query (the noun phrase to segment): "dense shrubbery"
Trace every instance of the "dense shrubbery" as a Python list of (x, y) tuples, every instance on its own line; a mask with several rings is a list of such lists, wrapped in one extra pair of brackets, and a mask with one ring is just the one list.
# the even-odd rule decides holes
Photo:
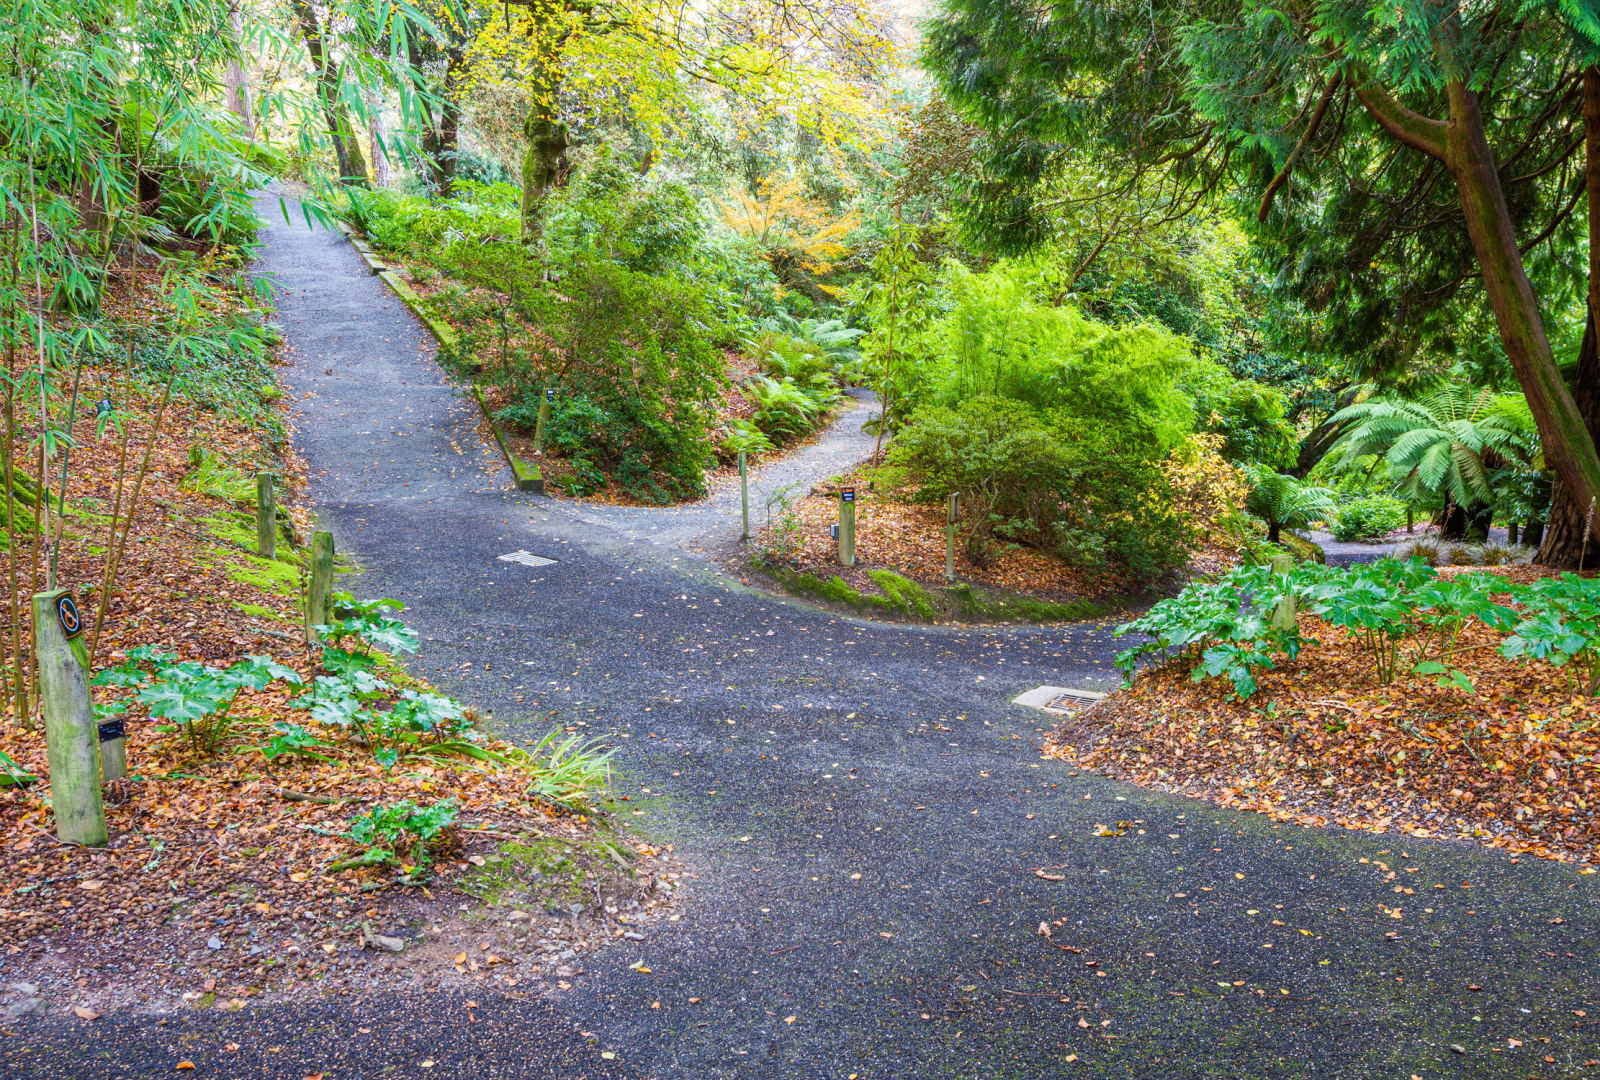
[(1044, 411), (987, 393), (953, 406), (929, 404), (916, 412), (890, 450), (888, 476), (892, 481), (910, 486), (920, 498), (935, 500), (958, 491), (965, 502), (968, 555), (980, 563), (993, 556), (1006, 541), (1048, 549), (1073, 565), (1099, 570), (1109, 563), (1133, 577), (1158, 578), (1182, 563), (1192, 540), (1189, 526), (1173, 508), (1167, 480), (1139, 446), (1109, 424), (1088, 422), (1064, 410)]
[[(713, 234), (698, 202), (681, 182), (644, 177), (624, 156), (601, 144), (550, 203), (542, 252), (519, 243), (518, 190), (508, 185), (459, 182), (453, 198), (432, 199), (385, 190), (351, 194), (349, 215), (376, 243), (441, 270), (453, 280), (433, 300), (465, 328), (455, 361), (481, 366), (483, 378), (504, 386), (513, 399), (497, 416), (532, 432), (546, 388), (555, 390), (546, 444), (569, 462), (564, 487), (579, 495), (613, 480), (629, 496), (654, 503), (703, 495), (705, 471), (717, 450), (765, 449), (813, 430), (837, 397), (833, 373), (844, 340), (808, 338), (808, 326), (774, 313), (775, 278), (746, 243)], [(720, 447), (712, 445), (715, 399), (727, 376), (719, 350), (742, 337), (761, 348), (759, 359), (771, 378), (751, 389), (759, 409), (752, 430), (731, 432)]]
[(1406, 505), (1396, 499), (1380, 496), (1366, 496), (1346, 503), (1338, 509), (1331, 531), (1341, 541), (1372, 539), (1388, 535), (1406, 522)]
[(521, 399), (501, 415), (530, 429), (547, 386), (558, 390), (547, 436), (553, 449), (569, 458), (583, 483), (598, 482), (600, 472), (612, 474), (627, 493), (652, 503), (704, 494), (704, 472), (712, 454), (708, 421), (711, 400), (726, 376), (714, 342), (723, 332), (694, 285), (670, 275), (648, 275), (596, 259), (571, 263), (557, 291), (543, 288), (531, 272), (502, 262), (498, 280), (539, 328), (547, 350), (525, 358), (525, 366), (508, 373)]
[[(1352, 635), (1368, 658), (1375, 681), (1385, 685), (1403, 673), (1424, 676), (1471, 694), (1471, 679), (1448, 663), (1462, 630), (1473, 621), (1507, 634), (1499, 648), (1506, 657), (1542, 660), (1574, 669), (1574, 689), (1593, 696), (1600, 688), (1600, 581), (1569, 574), (1523, 586), (1494, 574), (1470, 573), (1445, 580), (1419, 558), (1403, 562), (1391, 558), (1340, 569), (1305, 563), (1282, 575), (1262, 566), (1243, 566), (1213, 584), (1190, 584), (1178, 597), (1158, 603), (1140, 618), (1116, 628), (1118, 637), (1136, 631), (1150, 638), (1118, 655), (1117, 666), (1130, 675), (1142, 659), (1194, 659), (1191, 678), (1228, 677), (1238, 698), (1249, 697), (1256, 689), (1255, 672), (1274, 667), (1278, 654), (1291, 658), (1318, 642), (1301, 638), (1298, 629), (1273, 624), (1272, 614), (1281, 600), (1292, 598), (1302, 608)], [(1513, 607), (1495, 600), (1507, 595)]]
[[(1294, 446), (1279, 393), (1257, 384), (1234, 379), (1212, 362), (1196, 357), (1185, 340), (1153, 323), (1114, 325), (1095, 321), (1050, 295), (1036, 265), (1004, 260), (981, 274), (951, 263), (936, 281), (913, 269), (897, 268), (902, 291), (922, 297), (917, 308), (896, 321), (898, 338), (890, 338), (885, 284), (875, 302), (879, 324), (865, 350), (878, 369), (897, 438), (889, 453), (895, 480), (930, 498), (958, 490), (966, 501), (967, 553), (977, 562), (992, 558), (1006, 541), (1050, 550), (1075, 567), (1108, 568), (1152, 583), (1183, 564), (1196, 540), (1195, 529), (1180, 511), (1161, 464), (1198, 429), (1218, 433), (1207, 452), (1247, 460), (1285, 460)], [(1236, 517), (1232, 507), (1209, 507), (1219, 517)], [(1240, 494), (1235, 482), (1224, 485), (1230, 502)]]

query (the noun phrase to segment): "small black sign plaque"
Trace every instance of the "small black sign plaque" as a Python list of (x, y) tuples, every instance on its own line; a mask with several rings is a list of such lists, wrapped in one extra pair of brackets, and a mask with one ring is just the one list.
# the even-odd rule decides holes
[(83, 628), (81, 617), (74, 600), (70, 594), (64, 594), (56, 600), (56, 607), (59, 623), (65, 636), (69, 640), (79, 635)]
[(853, 487), (841, 488), (840, 495), (842, 502), (854, 503), (856, 493)]
[(98, 724), (98, 738), (101, 743), (125, 737), (125, 721), (121, 716), (110, 720), (103, 721)]

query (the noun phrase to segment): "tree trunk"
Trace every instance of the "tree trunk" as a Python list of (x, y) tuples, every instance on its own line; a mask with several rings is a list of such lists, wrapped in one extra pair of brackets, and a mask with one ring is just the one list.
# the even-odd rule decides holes
[(1467, 515), (1462, 508), (1451, 503), (1444, 512), (1435, 518), (1440, 528), (1439, 539), (1447, 541), (1460, 541), (1466, 539), (1467, 529)]
[(242, 17), (237, 0), (233, 0), (229, 6), (230, 29), (235, 55), (229, 62), (224, 73), (226, 92), (226, 108), (238, 117), (246, 137), (253, 141), (255, 134), (255, 125), (249, 87), (243, 68), (243, 51)]
[(338, 164), (341, 184), (359, 185), (366, 183), (367, 171), (359, 140), (352, 129), (347, 112), (339, 100), (339, 71), (336, 63), (325, 47), (318, 16), (308, 0), (294, 0), (295, 11), (316, 77), (316, 90), (329, 131)]
[(1448, 132), (1451, 171), (1456, 177), (1469, 233), (1479, 257), (1484, 286), (1501, 332), (1502, 341), (1535, 418), (1546, 461), (1556, 469), (1565, 487), (1587, 506), (1600, 491), (1600, 460), (1588, 426), (1561, 378), (1544, 329), (1536, 298), (1527, 277), (1484, 130), (1476, 95), (1461, 82), (1450, 83), (1451, 117)]
[(387, 130), (382, 110), (384, 102), (375, 94), (370, 92), (364, 97), (371, 118), (370, 131), (369, 156), (371, 162), (374, 187), (387, 187), (391, 180), (391, 170), (385, 147), (387, 136)]
[(1327, 454), (1343, 435), (1346, 424), (1333, 425), (1329, 423), (1329, 419), (1343, 409), (1354, 403), (1361, 390), (1361, 386), (1340, 387), (1336, 393), (1334, 405), (1326, 417), (1315, 425), (1300, 442), (1295, 465), (1287, 473), (1302, 481), (1309, 473)]
[[(430, 104), (424, 99), (420, 100), (423, 116), (421, 147), (427, 160), (430, 187), (434, 194), (443, 196), (451, 193), (456, 175), (459, 144), (460, 108), (460, 83), (466, 67), (466, 55), (463, 46), (452, 46), (446, 49), (440, 113), (436, 119)], [(424, 59), (418, 42), (413, 37), (408, 46), (410, 64), (420, 73), (424, 67)]]
[[(1574, 400), (1592, 438), (1600, 442), (1600, 342), (1596, 335), (1595, 316), (1600, 306), (1600, 67), (1592, 66), (1585, 70), (1583, 78), (1583, 109), (1585, 133), (1587, 202), (1589, 239), (1588, 262), (1588, 314), (1572, 390)], [(1535, 564), (1560, 569), (1588, 569), (1600, 563), (1600, 551), (1588, 553), (1584, 543), (1585, 521), (1593, 511), (1593, 501), (1574, 498), (1566, 482), (1558, 482), (1552, 495), (1547, 527)]]
[(461, 80), (466, 66), (466, 56), (463, 47), (453, 46), (446, 51), (447, 63), (445, 73), (438, 137), (441, 194), (451, 194), (458, 170)]
[(1480, 543), (1485, 542), (1489, 539), (1493, 516), (1492, 508), (1488, 506), (1474, 507), (1467, 515), (1466, 520), (1465, 537), (1468, 541)]
[(549, 109), (537, 108), (529, 115), (524, 128), (529, 144), (523, 167), (523, 191), (521, 205), (524, 243), (537, 243), (542, 235), (544, 220), (544, 205), (550, 191), (561, 183), (566, 170), (566, 151), (569, 145), (567, 126), (555, 115), (553, 104)]
[(1487, 142), (1477, 96), (1459, 77), (1445, 84), (1450, 114), (1448, 122), (1433, 120), (1407, 109), (1381, 87), (1368, 83), (1358, 85), (1357, 95), (1366, 109), (1398, 141), (1442, 161), (1454, 178), (1485, 289), (1509, 359), (1535, 419), (1546, 461), (1584, 506), (1600, 493), (1600, 454), (1580, 412), (1559, 373), (1526, 272), (1504, 198), (1496, 164)]

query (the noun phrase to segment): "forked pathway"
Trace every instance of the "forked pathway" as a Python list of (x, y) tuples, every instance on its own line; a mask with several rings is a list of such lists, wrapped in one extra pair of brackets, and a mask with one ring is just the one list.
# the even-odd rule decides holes
[[(178, 1047), (206, 1076), (772, 1078), (1073, 1077), (1552, 1077), (1585, 1075), (1583, 1060), (1600, 1057), (1595, 877), (1462, 846), (1289, 827), (1105, 781), (1037, 757), (1042, 717), (1008, 702), (1035, 684), (1104, 687), (1114, 682), (1106, 627), (968, 629), (857, 622), (741, 588), (681, 544), (697, 511), (611, 511), (509, 493), (485, 475), (467, 410), (429, 360), (421, 331), (339, 237), (275, 218), (263, 265), (284, 283), (283, 319), (297, 358), (289, 376), (301, 413), (298, 444), (313, 466), (323, 518), (364, 569), (359, 590), (403, 599), (426, 641), (417, 669), (493, 714), (507, 735), (535, 737), (541, 725), (519, 718), (519, 692), (615, 734), (631, 823), (689, 855), (701, 873), (681, 920), (598, 956), (571, 990), (550, 1001), (512, 1001), (477, 992), (476, 1023), (449, 994), (406, 994), (181, 1016), (159, 1029), (137, 1017), (106, 1017), (90, 1030), (54, 1021), (29, 1028), (15, 1064), (35, 1076), (170, 1075)], [(535, 569), (496, 560), (519, 548), (559, 560)], [(1096, 838), (1097, 823), (1131, 821), (1122, 837)]]

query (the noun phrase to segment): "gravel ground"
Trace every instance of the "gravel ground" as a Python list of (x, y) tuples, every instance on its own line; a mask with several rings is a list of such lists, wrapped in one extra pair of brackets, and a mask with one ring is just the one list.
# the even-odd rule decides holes
[[(1032, 686), (1111, 687), (1109, 627), (962, 629), (861, 622), (742, 588), (694, 552), (700, 532), (736, 528), (724, 498), (668, 512), (601, 508), (510, 493), (485, 475), (470, 412), (427, 361), (422, 332), (338, 236), (284, 225), (273, 203), (263, 268), (280, 276), (301, 422), (296, 442), (315, 467), (322, 518), (363, 568), (356, 590), (403, 599), (426, 641), (415, 665), (441, 686), (493, 712), (492, 725), (509, 736), (535, 738), (549, 721), (520, 713), (520, 693), (613, 740), (634, 828), (696, 861), (701, 877), (681, 919), (595, 958), (570, 990), (541, 1001), (398, 993), (167, 1019), (30, 1017), (5, 1024), (0, 1074), (49, 1078), (170, 1075), (186, 1059), (197, 1076), (740, 1077), (1518, 1077), (1591, 1076), (1600, 1053), (1596, 878), (1467, 846), (1284, 826), (1084, 775), (1036, 753), (1051, 718), (1008, 703)], [(817, 443), (820, 460), (790, 459), (785, 474), (828, 476), (861, 440)], [(496, 559), (519, 548), (559, 560), (536, 570)]]

